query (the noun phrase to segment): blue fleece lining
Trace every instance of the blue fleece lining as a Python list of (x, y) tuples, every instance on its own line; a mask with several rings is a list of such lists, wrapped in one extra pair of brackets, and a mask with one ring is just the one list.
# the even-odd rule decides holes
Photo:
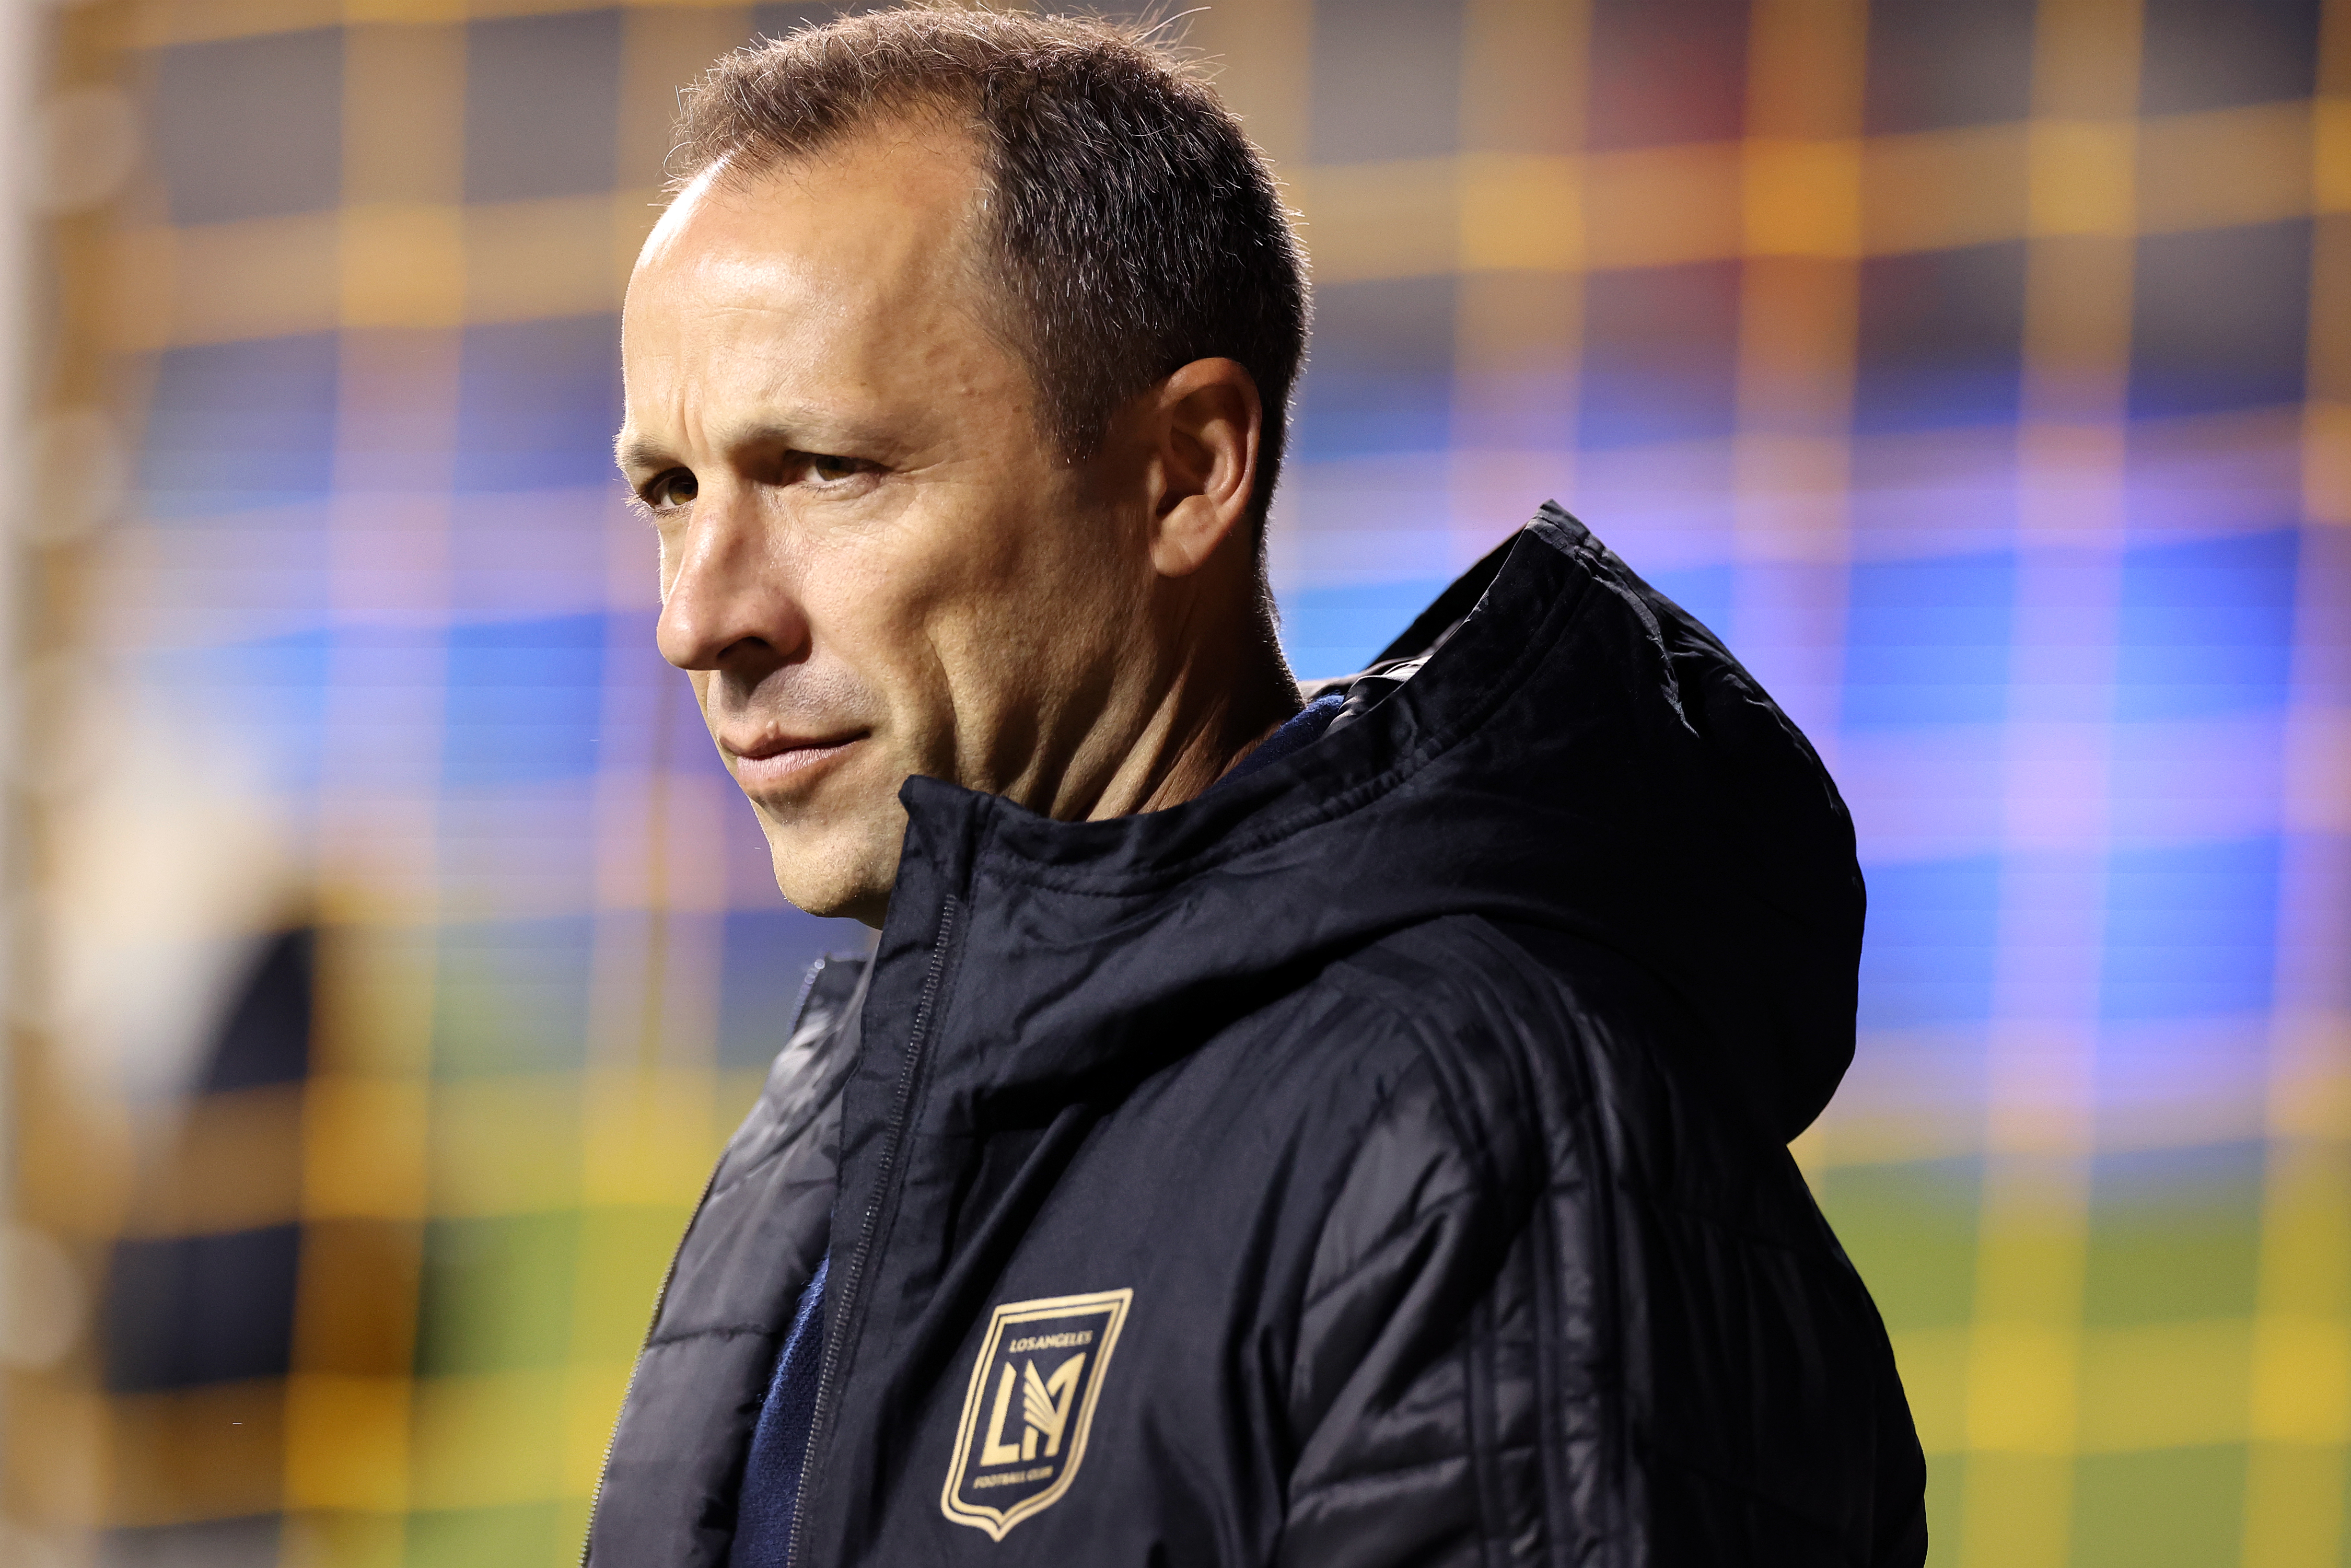
[(789, 1568), (789, 1535), (821, 1372), (823, 1309), (829, 1255), (803, 1289), (754, 1431), (738, 1500), (737, 1524), (728, 1560), (729, 1568)]
[(1296, 753), (1320, 738), (1345, 704), (1344, 695), (1334, 693), (1318, 698), (1288, 721), (1228, 771), (1212, 789), (1220, 787)]

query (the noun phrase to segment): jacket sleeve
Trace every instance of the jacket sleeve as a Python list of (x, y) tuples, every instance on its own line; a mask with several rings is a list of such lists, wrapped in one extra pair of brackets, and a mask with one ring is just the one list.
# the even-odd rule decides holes
[(1300, 1304), (1286, 1405), (1292, 1447), (1279, 1563), (1289, 1568), (1388, 1568), (1605, 1562), (1663, 1568), (1803, 1563), (1913, 1567), (1924, 1558), (1923, 1464), (1882, 1324), (1784, 1150), (1750, 1147), (1704, 1096), (1678, 1091), (1659, 1065), (1663, 1045), (1513, 989), (1509, 971), (1486, 968), (1472, 986), (1396, 985), (1389, 1016), (1419, 1044), (1362, 1133), (1322, 1216)]
[(1544, 1536), (1541, 1495), (1531, 1218), (1546, 1185), (1539, 1172), (1502, 1169), (1529, 1155), (1487, 1124), (1474, 1088), (1426, 1055), (1398, 1080), (1359, 1147), (1326, 1215), (1301, 1306), (1288, 1407), (1297, 1442), (1279, 1563), (1297, 1568), (1366, 1568), (1531, 1560)]

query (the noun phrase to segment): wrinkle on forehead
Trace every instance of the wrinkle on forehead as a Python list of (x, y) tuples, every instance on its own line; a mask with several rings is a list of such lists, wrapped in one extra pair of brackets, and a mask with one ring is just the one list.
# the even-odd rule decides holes
[[(1010, 296), (987, 267), (994, 247), (974, 241), (985, 214), (986, 183), (970, 140), (935, 128), (903, 127), (847, 140), (824, 154), (726, 179), (710, 170), (687, 187), (648, 239), (632, 280), (623, 321), (623, 363), (631, 366), (631, 421), (671, 422), (653, 409), (688, 390), (674, 380), (684, 362), (702, 361), (694, 382), (715, 371), (740, 396), (766, 404), (791, 401), (791, 386), (821, 367), (837, 390), (912, 376), (972, 384), (967, 346), (974, 327), (1021, 383), (1013, 395), (1033, 420), (1041, 413), (1031, 348), (1008, 308)], [(999, 384), (995, 371), (982, 371), (978, 382)]]

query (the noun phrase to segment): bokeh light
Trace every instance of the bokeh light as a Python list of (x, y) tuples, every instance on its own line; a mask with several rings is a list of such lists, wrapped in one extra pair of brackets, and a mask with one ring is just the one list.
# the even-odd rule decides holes
[[(1284, 176), (1314, 262), (1319, 324), (1270, 545), (1288, 648), (1302, 676), (1351, 670), (1547, 497), (1723, 635), (1819, 745), (1853, 805), (1872, 898), (1855, 1071), (1796, 1153), (1884, 1310), (1928, 1453), (1937, 1565), (2322, 1568), (2351, 1558), (2351, 2), (2304, 0), (1222, 0), (1182, 24)], [(832, 14), (824, 6), (472, 0), (86, 0), (37, 15), (26, 195), (39, 263), (19, 356), (35, 387), (16, 528), (15, 948), (0, 1281), (0, 1562), (31, 1564), (507, 1564), (574, 1562), (603, 1444), (672, 1243), (780, 1037), (808, 960), (863, 938), (781, 904), (758, 833), (653, 641), (653, 546), (611, 476), (619, 292), (656, 209), (674, 89), (724, 49)]]

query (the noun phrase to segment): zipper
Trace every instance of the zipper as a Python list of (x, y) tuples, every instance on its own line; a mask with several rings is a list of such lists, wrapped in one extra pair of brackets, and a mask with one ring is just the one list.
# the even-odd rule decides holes
[[(658, 1324), (692, 1228), (715, 1187), (724, 1159), (715, 1162), (685, 1230), (681, 1234), (653, 1303), (648, 1330), (625, 1388), (622, 1409), (625, 1411), (643, 1351)], [(617, 1434), (618, 1414), (607, 1438), (590, 1500), (589, 1531), (583, 1538), (579, 1568), (589, 1568), (593, 1526)], [(829, 954), (813, 964), (803, 979), (793, 1010), (791, 1029), (787, 1031), (787, 1040), (797, 1033), (820, 976), (831, 961)]]
[[(881, 1212), (887, 1197), (905, 1131), (906, 1119), (956, 924), (959, 902), (950, 894), (943, 904), (939, 926), (902, 1061), (872, 1197), (862, 1217), (858, 1239), (829, 1316), (847, 1329), (874, 1241)], [(820, 1451), (835, 1403), (843, 1334), (828, 1333), (820, 1364), (819, 1382), (788, 1540), (786, 1563), (801, 1564), (807, 1508)]]

